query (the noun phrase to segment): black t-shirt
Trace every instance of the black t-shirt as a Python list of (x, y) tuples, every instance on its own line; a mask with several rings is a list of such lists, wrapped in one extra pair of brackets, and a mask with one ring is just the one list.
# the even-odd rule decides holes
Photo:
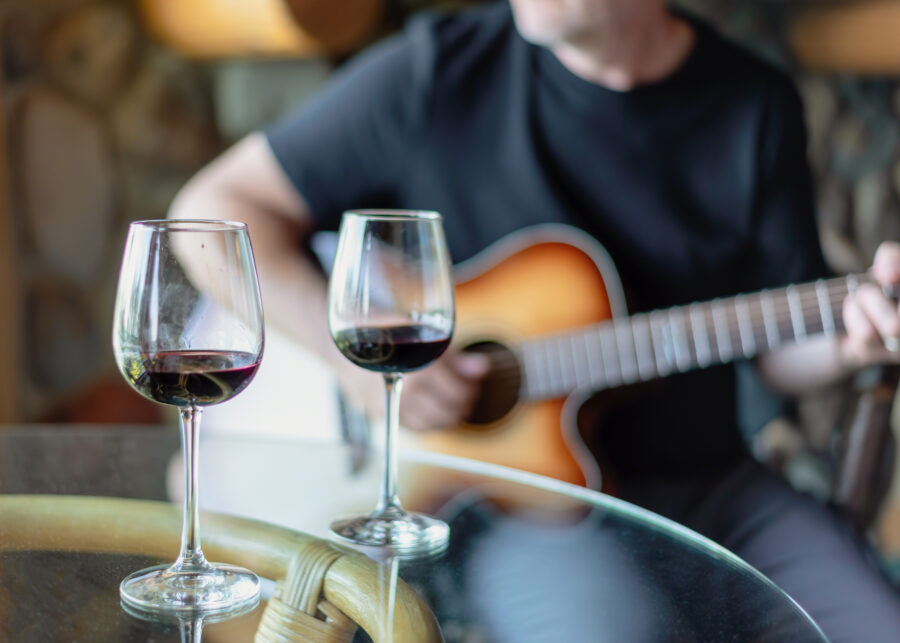
[[(333, 83), (297, 112), (266, 130), (273, 152), (323, 229), (336, 229), (343, 210), (368, 206), (440, 210), (454, 261), (466, 259), (502, 237), (527, 225), (554, 222), (574, 225), (593, 235), (612, 255), (628, 295), (631, 313), (814, 279), (827, 273), (818, 243), (801, 105), (788, 77), (720, 37), (705, 24), (691, 19), (698, 37), (690, 55), (677, 71), (663, 81), (621, 93), (594, 84), (571, 73), (549, 50), (526, 43), (516, 32), (509, 8), (504, 4), (456, 15), (419, 15), (402, 34), (384, 41), (342, 69)], [(737, 425), (734, 367), (723, 366), (671, 377), (611, 413), (603, 428), (606, 453), (622, 473), (673, 472), (726, 467), (744, 451)]]

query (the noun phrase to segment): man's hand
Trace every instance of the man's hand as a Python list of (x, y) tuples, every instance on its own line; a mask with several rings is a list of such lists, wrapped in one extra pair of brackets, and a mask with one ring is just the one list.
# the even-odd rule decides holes
[[(471, 353), (462, 353), (450, 350), (435, 362), (421, 371), (404, 374), (400, 408), (400, 425), (410, 429), (425, 431), (451, 427), (463, 420), (471, 411), (479, 393), (481, 382), (491, 368), (488, 356)], [(385, 412), (385, 390), (381, 377), (354, 366), (352, 371), (345, 371), (342, 380), (346, 393), (351, 400), (364, 408), (367, 414), (376, 417), (383, 417)]]
[(892, 289), (900, 292), (900, 242), (884, 242), (877, 249), (872, 271), (878, 284), (866, 284), (847, 296), (843, 304), (843, 316), (846, 332), (840, 343), (841, 358), (848, 367), (857, 368), (880, 362), (900, 362), (900, 311), (897, 300), (887, 296), (884, 291)]

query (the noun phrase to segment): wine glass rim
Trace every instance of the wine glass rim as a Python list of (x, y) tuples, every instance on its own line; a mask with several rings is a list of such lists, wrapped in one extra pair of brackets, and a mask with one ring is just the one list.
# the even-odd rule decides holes
[(235, 231), (244, 230), (248, 227), (245, 223), (236, 221), (207, 219), (150, 219), (134, 221), (129, 226), (136, 227), (142, 227), (162, 229), (176, 229), (180, 231), (196, 231), (200, 232), (223, 231)]
[(344, 211), (344, 215), (363, 217), (363, 218), (383, 220), (441, 220), (442, 216), (439, 212), (431, 210), (389, 209), (355, 209)]

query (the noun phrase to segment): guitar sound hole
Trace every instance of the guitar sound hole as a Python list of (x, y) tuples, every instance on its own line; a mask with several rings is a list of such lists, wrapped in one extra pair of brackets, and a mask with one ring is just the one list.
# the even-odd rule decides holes
[(497, 342), (484, 341), (472, 344), (464, 348), (465, 351), (480, 353), (489, 356), (491, 363), (491, 370), (482, 382), (481, 394), (476, 401), (472, 411), (466, 421), (467, 428), (478, 430), (486, 430), (489, 426), (505, 417), (514, 407), (518, 401), (522, 377), (521, 367), (512, 351)]

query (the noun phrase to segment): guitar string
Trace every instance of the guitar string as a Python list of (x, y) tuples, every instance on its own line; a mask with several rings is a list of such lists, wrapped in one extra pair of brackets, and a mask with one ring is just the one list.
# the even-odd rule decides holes
[[(653, 331), (653, 323), (649, 316), (654, 314), (668, 317), (661, 325), (670, 327), (663, 329), (672, 341), (664, 342), (677, 352), (678, 342), (672, 336), (672, 318), (677, 315), (683, 327), (681, 333), (688, 365), (699, 364), (700, 360), (694, 336), (697, 325), (690, 313), (699, 309), (702, 314), (702, 325), (707, 335), (710, 335), (707, 313), (714, 314), (713, 306), (721, 301), (727, 327), (722, 334), (728, 333), (732, 345), (739, 344), (738, 348), (730, 347), (730, 358), (756, 355), (760, 350), (746, 350), (743, 345), (741, 318), (729, 318), (728, 313), (736, 311), (736, 307), (742, 299), (748, 305), (747, 310), (753, 343), (758, 344), (756, 335), (762, 335), (763, 343), (769, 345), (763, 349), (771, 348), (767, 333), (768, 322), (774, 322), (778, 327), (779, 343), (791, 341), (797, 337), (785, 337), (781, 327), (786, 323), (793, 325), (793, 319), (796, 312), (802, 312), (804, 329), (821, 325), (822, 331), (814, 330), (808, 334), (818, 335), (825, 331), (825, 321), (821, 319), (822, 299), (819, 288), (823, 285), (827, 288), (828, 303), (835, 326), (840, 326), (840, 313), (834, 315), (835, 295), (841, 300), (850, 289), (848, 278), (837, 278), (823, 282), (816, 282), (794, 286), (795, 292), (801, 304), (798, 311), (796, 306), (791, 306), (789, 290), (785, 289), (742, 295), (733, 298), (704, 302), (644, 313), (649, 331)], [(583, 379), (584, 372), (575, 365), (575, 360), (567, 362), (560, 356), (566, 352), (563, 343), (570, 344), (569, 349), (575, 351), (571, 344), (575, 338), (580, 338), (586, 340), (589, 335), (607, 335), (616, 335), (616, 320), (606, 320), (586, 330), (574, 331), (545, 338), (537, 338), (528, 341), (532, 346), (539, 342), (552, 345), (542, 347), (545, 352), (554, 353), (553, 357), (559, 362), (560, 372), (552, 373), (556, 370), (551, 363), (545, 363), (536, 369), (543, 375), (555, 375), (554, 380), (571, 379), (564, 376), (574, 370), (578, 371), (575, 379)], [(526, 380), (523, 372), (524, 353), (525, 345), (515, 354), (491, 355), (493, 376), (491, 380), (500, 381), (517, 379)], [(625, 369), (621, 363), (610, 374), (608, 366), (604, 365), (604, 383), (608, 384), (610, 379), (616, 384), (647, 379), (641, 375), (637, 347), (634, 345), (634, 355), (628, 358), (630, 369)], [(666, 368), (659, 368), (659, 364), (654, 365), (652, 376), (660, 376), (660, 370), (677, 371), (679, 361), (676, 355), (663, 356)], [(770, 292), (770, 302), (776, 319), (768, 321), (762, 307), (762, 296)], [(717, 341), (716, 351), (709, 347), (709, 364), (728, 360), (722, 354), (721, 347)], [(622, 357), (618, 337), (613, 338), (616, 361), (620, 362)], [(748, 308), (751, 303), (758, 304), (759, 314), (763, 315), (762, 320), (756, 317), (756, 312)], [(656, 354), (656, 350), (651, 333), (648, 348)], [(634, 329), (630, 328), (631, 343), (635, 345)], [(820, 320), (806, 318), (810, 312), (814, 313)], [(793, 326), (786, 335), (796, 335)], [(735, 329), (738, 333), (738, 341), (734, 341)], [(718, 354), (718, 359), (713, 359), (712, 352)], [(588, 378), (595, 381), (601, 378), (593, 376)], [(635, 377), (628, 377), (626, 370), (632, 373)], [(590, 369), (590, 360), (585, 362)], [(549, 388), (545, 385), (535, 388)], [(522, 382), (528, 385), (534, 382)], [(748, 323), (745, 317), (744, 326)], [(656, 323), (658, 331), (660, 323)], [(689, 324), (691, 332), (686, 328)], [(763, 327), (758, 324), (763, 321)]]
[[(541, 343), (552, 343), (561, 344), (569, 341), (573, 338), (586, 336), (593, 338), (604, 334), (609, 335), (616, 334), (616, 327), (627, 328), (634, 325), (634, 321), (628, 322), (639, 317), (650, 316), (654, 311), (646, 313), (640, 313), (622, 320), (610, 319), (598, 322), (586, 329), (571, 330), (556, 334), (540, 337), (531, 338), (512, 349), (513, 353), (520, 352), (529, 345), (533, 345)], [(812, 325), (821, 325), (821, 321), (817, 322), (815, 318), (820, 316), (820, 302), (805, 302), (802, 310), (804, 314), (813, 313)], [(776, 323), (783, 325), (791, 324), (790, 309), (776, 312)], [(726, 322), (733, 337), (740, 332), (738, 319), (729, 318)], [(765, 319), (753, 319), (752, 330), (761, 335), (765, 332), (765, 324), (758, 324)], [(687, 314), (680, 312), (681, 320), (692, 327), (698, 326), (692, 320), (687, 310)], [(702, 326), (706, 331), (706, 335), (714, 335), (709, 328), (708, 316), (704, 316)], [(622, 330), (623, 333), (634, 335), (633, 330)], [(500, 354), (500, 358), (507, 357), (513, 359), (508, 353)], [(835, 313), (835, 322), (839, 322), (838, 317), (840, 313)], [(831, 301), (831, 309), (839, 302)], [(843, 297), (846, 293), (831, 293)], [(809, 334), (822, 334), (821, 331)], [(661, 323), (668, 324), (672, 323), (667, 321)], [(792, 338), (781, 338), (786, 341)], [(662, 312), (669, 317), (668, 312)], [(661, 309), (665, 311), (675, 309)], [(787, 311), (788, 315), (781, 315)], [(690, 336), (691, 332), (684, 335)], [(808, 326), (810, 320), (806, 320)], [(496, 358), (494, 353), (492, 359)]]

